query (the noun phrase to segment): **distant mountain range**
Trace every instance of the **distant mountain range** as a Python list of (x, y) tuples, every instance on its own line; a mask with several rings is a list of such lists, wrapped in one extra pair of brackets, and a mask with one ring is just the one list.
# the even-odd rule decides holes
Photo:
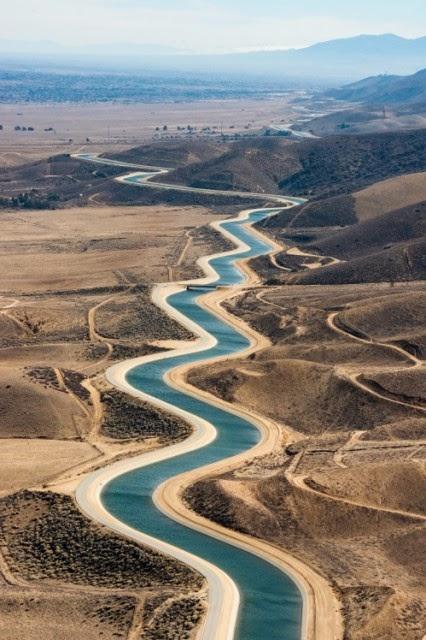
[(360, 79), (368, 75), (388, 73), (395, 74), (405, 74), (414, 73), (425, 66), (426, 54), (426, 37), (408, 39), (389, 34), (375, 36), (365, 35), (319, 43), (306, 48), (283, 51), (274, 51), (224, 56), (228, 65), (233, 67), (237, 62), (253, 71), (277, 73), (284, 75), (326, 79)]
[(358, 80), (372, 74), (412, 74), (425, 66), (426, 54), (426, 37), (410, 39), (391, 34), (378, 35), (363, 35), (319, 43), (309, 47), (297, 49), (214, 55), (195, 55), (154, 45), (99, 45), (71, 50), (51, 43), (39, 43), (32, 52), (29, 43), (0, 43), (0, 64), (7, 59), (40, 66), (73, 66), (88, 69), (126, 70), (133, 72), (150, 70), (189, 73), (241, 74), (326, 82), (330, 84)]
[(396, 105), (409, 104), (413, 105), (426, 103), (426, 69), (423, 69), (412, 75), (404, 76), (384, 75), (369, 77), (360, 81), (345, 86), (341, 88), (328, 91), (326, 95), (342, 100), (353, 102), (361, 102), (375, 105), (382, 104)]

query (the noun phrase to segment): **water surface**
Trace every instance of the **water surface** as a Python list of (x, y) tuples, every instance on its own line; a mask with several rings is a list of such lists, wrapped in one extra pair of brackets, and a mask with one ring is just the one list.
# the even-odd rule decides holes
[[(231, 576), (239, 588), (241, 599), (240, 613), (236, 636), (240, 640), (301, 640), (302, 597), (298, 588), (291, 578), (265, 560), (175, 522), (156, 509), (151, 497), (158, 485), (173, 476), (246, 451), (260, 441), (259, 430), (249, 421), (168, 386), (163, 376), (174, 367), (227, 354), (237, 354), (247, 348), (250, 341), (237, 330), (199, 305), (202, 292), (183, 290), (168, 297), (169, 304), (204, 328), (217, 339), (217, 345), (205, 351), (172, 357), (138, 366), (128, 373), (127, 380), (133, 387), (211, 422), (217, 430), (217, 438), (205, 448), (123, 474), (108, 483), (102, 493), (103, 504), (111, 514), (126, 524), (152, 536), (159, 538), (205, 559), (218, 566)], [(217, 273), (216, 284), (231, 286), (243, 282), (245, 277), (235, 264), (236, 260), (265, 254), (271, 252), (271, 245), (251, 232), (245, 225), (247, 221), (231, 220), (222, 225), (235, 236), (244, 241), (250, 248), (235, 254), (212, 258), (210, 262)], [(272, 210), (263, 209), (252, 213), (249, 220), (256, 221), (272, 214)]]

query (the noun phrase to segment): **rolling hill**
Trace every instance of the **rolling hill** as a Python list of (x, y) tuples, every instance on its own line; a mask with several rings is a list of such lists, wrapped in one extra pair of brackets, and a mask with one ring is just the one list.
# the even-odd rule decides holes
[[(161, 166), (179, 166), (168, 174), (166, 182), (204, 188), (298, 195), (319, 199), (348, 194), (379, 181), (402, 175), (426, 171), (426, 128), (422, 130), (369, 135), (333, 136), (323, 139), (292, 142), (285, 138), (261, 136), (230, 143), (167, 142), (151, 143), (115, 156), (137, 163), (155, 162)], [(37, 209), (50, 198), (55, 206), (69, 206), (78, 202), (82, 204), (91, 198), (90, 202), (122, 204), (126, 202), (152, 204), (160, 202), (189, 203), (206, 202), (206, 196), (201, 196), (196, 200), (193, 194), (148, 190), (115, 183), (110, 178), (123, 172), (121, 168), (85, 165), (63, 154), (16, 168), (6, 168), (0, 171), (0, 198), (4, 198), (1, 206), (7, 206), (10, 198), (30, 191)], [(230, 201), (211, 196), (207, 199), (219, 204)]]
[[(320, 228), (346, 226), (367, 220), (376, 218), (395, 210), (426, 200), (426, 171), (402, 175), (377, 182), (363, 189), (350, 194), (330, 197), (311, 201), (299, 209), (297, 215), (291, 222), (291, 227), (295, 230), (306, 228)], [(284, 212), (264, 222), (264, 226), (272, 228), (285, 228), (288, 224), (288, 212)]]
[(426, 202), (422, 202), (346, 228), (318, 241), (308, 242), (309, 251), (324, 255), (330, 255), (343, 260), (335, 264), (301, 272), (294, 276), (290, 276), (289, 282), (300, 284), (348, 284), (382, 282), (400, 282), (426, 279)]
[(335, 89), (328, 91), (326, 95), (341, 100), (353, 102), (359, 102), (377, 105), (391, 105), (426, 104), (426, 69), (423, 69), (412, 75), (406, 76), (382, 75), (369, 77), (360, 81), (345, 86), (339, 89)]
[(282, 193), (312, 197), (326, 197), (351, 192), (378, 181), (395, 176), (426, 170), (426, 129), (416, 131), (398, 132), (379, 134), (345, 136), (333, 136), (318, 140), (307, 140), (300, 143), (278, 138), (261, 137), (235, 143), (225, 149), (221, 155), (204, 162), (195, 162), (173, 172), (167, 177), (168, 181), (199, 187)]
[(379, 217), (364, 221), (341, 230), (324, 239), (308, 244), (311, 248), (316, 249), (320, 254), (335, 256), (344, 260), (349, 260), (369, 255), (382, 250), (386, 251), (397, 245), (421, 238), (426, 235), (426, 201), (411, 206), (387, 213)]

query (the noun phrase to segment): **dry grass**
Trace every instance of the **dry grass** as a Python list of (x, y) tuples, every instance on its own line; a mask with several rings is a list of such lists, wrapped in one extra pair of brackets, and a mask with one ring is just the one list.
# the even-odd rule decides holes
[(135, 605), (134, 599), (126, 596), (117, 597), (105, 595), (90, 595), (82, 593), (67, 593), (65, 598), (63, 593), (46, 592), (33, 592), (26, 590), (12, 589), (2, 595), (0, 602), (0, 633), (2, 640), (33, 640), (37, 637), (42, 637), (46, 640), (80, 640), (83, 629), (86, 640), (117, 640), (126, 638), (130, 628)]
[(372, 185), (354, 194), (356, 216), (360, 222), (376, 218), (386, 213), (426, 200), (426, 172), (420, 172), (397, 177), (382, 181)]
[[(279, 122), (293, 110), (284, 98), (268, 100), (218, 100), (187, 103), (129, 104), (17, 104), (1, 104), (1, 121), (5, 128), (2, 134), (0, 151), (9, 154), (17, 149), (24, 152), (28, 149), (48, 149), (50, 154), (55, 153), (55, 147), (64, 148), (84, 145), (90, 149), (102, 145), (109, 151), (151, 140), (157, 126), (169, 125), (168, 135), (177, 135), (176, 126), (216, 127), (219, 132), (222, 125), (225, 132), (243, 130), (248, 123), (254, 128), (270, 125), (272, 121)], [(26, 124), (35, 127), (36, 131), (31, 133), (14, 132), (14, 126)], [(55, 132), (44, 132), (43, 128), (53, 127)], [(87, 136), (93, 142), (89, 145), (85, 145)], [(69, 138), (74, 140), (74, 145), (68, 145)]]
[(24, 293), (45, 290), (81, 289), (84, 282), (84, 288), (97, 287), (111, 287), (123, 281), (121, 273), (131, 273), (138, 282), (168, 281), (168, 266), (176, 244), (186, 231), (194, 227), (205, 225), (218, 217), (201, 208), (145, 207), (133, 207), (117, 208), (111, 207), (71, 209), (63, 211), (6, 212), (2, 214), (0, 225), (2, 239), (1, 244), (0, 269), (9, 276), (3, 280), (2, 288), (4, 292)]
[[(192, 370), (189, 381), (217, 395), (269, 417), (282, 426), (284, 444), (267, 457), (259, 458), (231, 472), (198, 482), (184, 494), (189, 505), (199, 513), (223, 525), (265, 539), (299, 557), (329, 579), (340, 594), (346, 627), (344, 640), (419, 640), (425, 623), (424, 592), (424, 522), (417, 517), (425, 514), (425, 461), (426, 417), (411, 407), (394, 404), (354, 385), (349, 375), (361, 374), (363, 378), (391, 386), (396, 398), (406, 398), (424, 384), (424, 367), (412, 368), (414, 361), (385, 345), (394, 343), (406, 347), (417, 343), (422, 323), (422, 285), (414, 283), (390, 288), (379, 285), (304, 287), (274, 287), (249, 291), (227, 303), (227, 308), (270, 338), (273, 345), (245, 359)], [(325, 320), (334, 312), (352, 323), (354, 336), (367, 332), (374, 340), (368, 344), (332, 330)]]
[(0, 534), (2, 553), (0, 560), (5, 579), (0, 607), (0, 633), (2, 638), (28, 640), (42, 635), (52, 640), (58, 638), (73, 640), (85, 633), (89, 639), (104, 637), (111, 638), (145, 637), (153, 640), (191, 638), (204, 612), (204, 579), (185, 566), (151, 550), (126, 541), (91, 522), (78, 511), (71, 498), (52, 493), (23, 491), (0, 499)]
[(118, 536), (102, 529), (80, 513), (71, 498), (57, 494), (25, 491), (0, 499), (1, 525), (0, 533), (7, 561), (16, 575), (27, 581), (52, 581), (120, 590), (124, 589), (135, 590), (150, 587), (166, 586), (176, 588), (201, 588), (204, 580), (184, 565), (149, 549), (124, 540)]
[(86, 443), (80, 442), (68, 442), (52, 440), (24, 439), (9, 439), (1, 441), (0, 458), (0, 486), (2, 492), (16, 491), (26, 487), (39, 485), (47, 481), (64, 470), (92, 459), (96, 458), (99, 454), (93, 447)]
[(5, 361), (0, 369), (1, 425), (0, 438), (24, 438), (79, 439), (82, 433), (86, 432), (88, 427), (87, 417), (83, 410), (70, 395), (60, 390), (34, 382), (28, 378), (22, 368), (10, 368)]

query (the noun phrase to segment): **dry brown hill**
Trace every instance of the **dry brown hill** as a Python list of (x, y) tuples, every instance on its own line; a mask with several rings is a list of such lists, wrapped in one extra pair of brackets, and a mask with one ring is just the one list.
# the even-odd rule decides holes
[(415, 131), (349, 136), (333, 136), (323, 139), (292, 143), (282, 138), (264, 137), (236, 142), (221, 155), (205, 162), (199, 162), (177, 170), (169, 176), (170, 181), (196, 186), (257, 191), (276, 191), (293, 195), (326, 196), (351, 192), (355, 189), (392, 176), (426, 170), (426, 130)]
[[(182, 206), (190, 204), (227, 206), (235, 204), (244, 205), (242, 198), (232, 198), (225, 196), (194, 194), (169, 190), (146, 189), (116, 182), (113, 178), (127, 173), (125, 168), (79, 161), (64, 154), (25, 165), (0, 169), (0, 208), (39, 209), (50, 209), (89, 204), (94, 205), (136, 205), (175, 204)], [(155, 165), (156, 162), (167, 165), (175, 154), (175, 162), (192, 160), (196, 157), (201, 157), (203, 148), (206, 157), (214, 152), (214, 145), (206, 144), (205, 150), (201, 145), (199, 156), (195, 156), (194, 148), (190, 145), (184, 145), (180, 148), (159, 146), (155, 155), (156, 144), (141, 148), (129, 153), (128, 157), (123, 156), (123, 160), (141, 163), (148, 162)]]
[(350, 192), (358, 188), (392, 176), (426, 170), (426, 154), (425, 150), (426, 130), (350, 136), (333, 136), (319, 140), (309, 140), (299, 143), (276, 137), (261, 137), (224, 144), (216, 143), (161, 142), (137, 148), (119, 156), (135, 162), (167, 162), (171, 166), (183, 164), (168, 176), (170, 182), (200, 187), (256, 191), (283, 192), (295, 195), (306, 195), (324, 196)]
[(426, 514), (426, 476), (421, 464), (395, 461), (393, 465), (374, 463), (366, 465), (362, 474), (354, 474), (353, 467), (336, 467), (329, 470), (322, 470), (311, 475), (314, 482), (321, 486), (325, 493), (329, 492), (337, 496), (377, 506), (403, 510), (409, 512)]
[[(299, 143), (276, 137), (256, 137), (227, 144), (206, 142), (161, 142), (148, 144), (117, 156), (135, 163), (180, 166), (167, 176), (167, 182), (214, 189), (280, 193), (324, 197), (350, 193), (362, 187), (387, 178), (426, 170), (426, 129), (416, 131), (352, 136), (334, 136), (318, 140), (309, 140)], [(92, 198), (93, 202), (125, 204), (169, 202), (188, 203), (188, 194), (164, 191), (160, 192), (115, 184), (109, 178), (123, 172), (121, 168), (84, 164), (63, 155), (17, 168), (3, 169), (0, 173), (0, 197), (7, 198), (25, 193), (30, 201), (28, 208), (44, 206), (83, 203)], [(349, 223), (345, 217), (341, 224)]]
[(329, 90), (328, 95), (340, 100), (347, 100), (353, 102), (359, 102), (378, 105), (389, 104), (408, 104), (423, 103), (426, 99), (426, 69), (421, 69), (415, 74), (404, 76), (386, 75), (372, 76), (351, 84), (344, 86), (339, 89)]
[[(331, 284), (406, 281), (426, 278), (426, 200), (376, 217), (376, 211), (368, 211), (367, 198), (364, 192), (358, 204), (363, 218), (359, 223), (353, 196), (335, 197), (336, 210), (328, 210), (327, 205), (331, 200), (315, 203), (312, 208), (306, 207), (293, 212), (283, 212), (265, 225), (278, 240), (285, 244), (290, 240), (304, 246), (303, 251), (324, 257), (320, 259), (284, 252), (277, 256), (277, 261), (287, 271), (280, 271), (267, 261), (255, 263), (255, 267), (267, 281), (272, 273), (292, 284)], [(391, 191), (386, 206), (391, 202), (400, 200), (404, 197), (405, 189), (399, 190), (397, 185), (395, 194)], [(348, 204), (345, 220), (338, 214), (342, 212), (344, 199)], [(344, 221), (346, 225), (342, 230), (335, 226), (339, 223), (343, 226)], [(381, 191), (375, 184), (372, 190)], [(424, 189), (422, 184), (415, 194)], [(331, 226), (333, 218), (335, 225)]]
[(417, 173), (400, 176), (376, 183), (354, 194), (356, 216), (359, 222), (378, 217), (388, 212), (421, 202), (426, 200), (426, 171)]
[(385, 282), (403, 282), (413, 280), (424, 280), (426, 276), (426, 237), (421, 239), (396, 245), (390, 249), (386, 249), (347, 261), (313, 270), (305, 271), (291, 277), (291, 284), (337, 284)]
[(421, 357), (426, 356), (426, 329), (424, 320), (426, 316), (426, 292), (416, 291), (393, 295), (385, 294), (381, 297), (352, 304), (350, 307), (339, 313), (336, 319), (339, 325), (355, 335), (365, 336), (380, 341), (399, 345), (406, 350)]
[(228, 147), (224, 142), (214, 141), (180, 141), (159, 141), (139, 146), (119, 153), (105, 154), (104, 155), (111, 158), (126, 162), (151, 165), (163, 167), (179, 167), (198, 162), (204, 162), (216, 157), (222, 156)]
[(63, 154), (33, 163), (20, 166), (0, 169), (0, 206), (16, 206), (20, 208), (37, 209), (46, 209), (61, 206), (65, 203), (69, 204), (82, 203), (88, 200), (91, 195), (101, 191), (111, 180), (115, 176), (119, 175), (123, 172), (121, 168), (110, 166), (101, 166), (82, 162)]
[(264, 226), (272, 228), (285, 228), (291, 221), (291, 227), (296, 228), (345, 226), (382, 216), (386, 213), (426, 200), (426, 172), (407, 174), (377, 182), (366, 188), (350, 194), (330, 197), (311, 201), (294, 211), (291, 217), (285, 212), (268, 220)]
[(421, 203), (400, 209), (370, 220), (366, 220), (360, 223), (338, 231), (329, 237), (310, 244), (311, 248), (316, 249), (321, 254), (335, 256), (345, 260), (349, 260), (392, 248), (393, 245), (421, 238), (426, 234), (426, 201)]
[(192, 164), (178, 169), (168, 176), (167, 180), (173, 183), (186, 184), (196, 187), (230, 190), (235, 189), (246, 191), (275, 192), (279, 191), (278, 183), (281, 176), (290, 175), (298, 170), (300, 166), (297, 156), (297, 145), (293, 145), (284, 139), (263, 137), (235, 143), (231, 146), (225, 146), (222, 154), (218, 157), (202, 162)]
[(280, 190), (295, 195), (302, 194), (320, 196), (351, 192), (361, 187), (389, 177), (426, 170), (426, 130), (417, 131), (351, 136), (334, 136), (324, 139), (305, 142), (299, 145), (297, 154), (302, 168), (299, 171), (281, 179), (279, 183)]

